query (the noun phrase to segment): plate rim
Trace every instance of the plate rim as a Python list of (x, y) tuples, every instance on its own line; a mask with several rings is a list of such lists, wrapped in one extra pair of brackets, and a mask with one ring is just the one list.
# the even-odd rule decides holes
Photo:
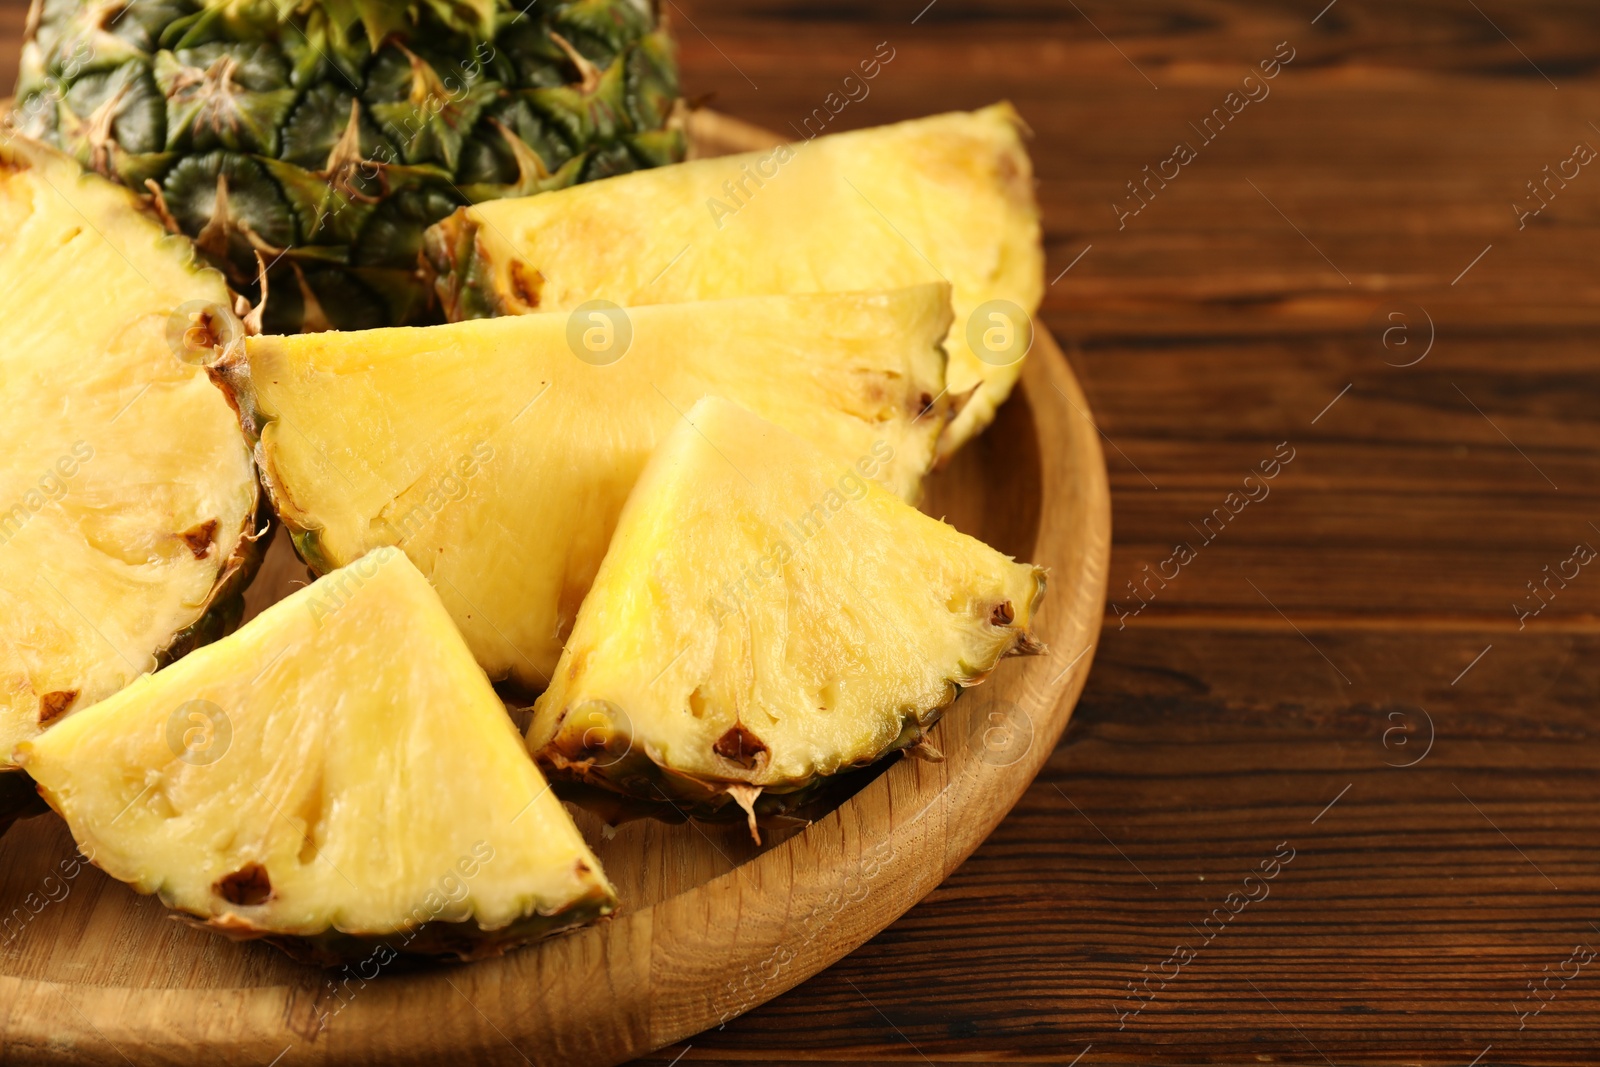
[(765, 1003), (835, 963), (896, 920), (936, 887), (975, 850), (1019, 800), (1059, 741), (1089, 674), (1103, 616), (1110, 548), (1110, 501), (1102, 449), (1083, 392), (1057, 344), (1043, 328), (1020, 379), (1032, 412), (1042, 495), (1033, 562), (1050, 568), (1052, 588), (1039, 622), (1050, 655), (1010, 662), (981, 688), (1024, 713), (1032, 739), (1020, 758), (1003, 766), (946, 741), (946, 763), (902, 760), (824, 819), (731, 871), (661, 902), (497, 960), (394, 976), (361, 988), (326, 1031), (317, 1026), (325, 973), (309, 970), (303, 982), (250, 987), (141, 989), (0, 977), (0, 1057), (71, 1063), (188, 1063), (198, 1055), (218, 1063), (422, 1063), (444, 1053), (482, 1063), (616, 1064), (683, 1040)]

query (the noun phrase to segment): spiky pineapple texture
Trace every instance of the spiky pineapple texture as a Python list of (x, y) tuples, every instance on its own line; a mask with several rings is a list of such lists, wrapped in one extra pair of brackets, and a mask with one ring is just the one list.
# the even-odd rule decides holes
[(368, 327), (430, 318), (430, 296), (417, 270), (422, 231), (462, 203), (530, 193), (682, 159), (684, 138), (671, 119), (678, 90), (671, 46), (647, 0), (346, 0), (33, 0), (12, 123), (21, 133), (62, 147), (96, 170), (151, 195), (170, 224), (189, 234), (238, 289), (257, 296), (258, 258), (269, 265), (266, 322), (270, 330)]

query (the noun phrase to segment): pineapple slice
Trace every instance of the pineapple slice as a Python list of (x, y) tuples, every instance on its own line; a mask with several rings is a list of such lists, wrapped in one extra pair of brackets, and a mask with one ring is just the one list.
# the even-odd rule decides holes
[(242, 592), (259, 563), (257, 509), (259, 492), (249, 452), (227, 404), (188, 357), (186, 342), (202, 338), (227, 313), (229, 295), (218, 273), (195, 266), (193, 248), (141, 212), (133, 195), (91, 175), (52, 151), (18, 138), (0, 146), (0, 403), (8, 413), (0, 428), (0, 665), (0, 825), (16, 811), (16, 798), (32, 792), (10, 764), (14, 748), (63, 715), (107, 697), (143, 673), (232, 628), (242, 612)]
[(143, 679), (19, 748), (19, 757), (86, 853), (112, 876), (234, 939), (264, 938), (300, 958), (326, 963), (374, 952), (475, 959), (611, 912), (616, 898), (592, 853), (532, 762), (502, 705), (431, 588), (401, 552), (383, 548), (273, 605), (235, 634)]
[(496, 200), (464, 208), (429, 230), (425, 244), (450, 318), (568, 309), (597, 298), (627, 306), (764, 293), (875, 289), (943, 278), (953, 284), (955, 316), (948, 342), (950, 392), (962, 398), (976, 390), (939, 446), (946, 455), (986, 426), (1015, 383), (1032, 338), (1031, 318), (1043, 295), (1043, 256), (1031, 164), (1019, 134), (1021, 120), (1008, 103), (969, 113), (955, 113), (873, 129), (825, 136), (798, 146), (685, 163), (526, 198)]
[[(510, 317), (423, 328), (251, 338), (222, 358), (213, 371), (240, 406), (273, 502), (308, 563), (320, 572), (349, 563), (379, 545), (401, 546), (434, 584), (486, 671), (534, 693), (544, 688), (629, 491), (653, 448), (701, 396), (711, 393), (734, 398), (817, 443), (840, 464), (863, 459), (895, 491), (914, 496), (949, 413), (939, 343), (949, 323), (948, 288), (938, 283), (883, 294), (808, 294), (616, 310), (613, 317), (555, 314)], [(615, 345), (602, 358), (584, 345), (587, 341)]]
[(1045, 588), (1044, 571), (1011, 559), (915, 509), (799, 439), (727, 401), (707, 397), (664, 442), (638, 481), (549, 688), (538, 701), (528, 733), (529, 748), (557, 775), (645, 800), (669, 800), (701, 815), (729, 814), (731, 799), (753, 817), (758, 793), (764, 814), (792, 807), (825, 778), (919, 741), (962, 687), (978, 684), (1005, 654), (1041, 652), (1030, 631)]

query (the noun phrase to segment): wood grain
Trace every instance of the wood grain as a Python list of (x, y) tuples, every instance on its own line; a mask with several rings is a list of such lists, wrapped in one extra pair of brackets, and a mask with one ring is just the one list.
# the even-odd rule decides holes
[[(1110, 597), (1132, 609), (1126, 582), (1162, 562), (1280, 441), (1298, 449), (1266, 500), (1248, 505), (1125, 629), (1110, 608), (1091, 682), (1062, 744), (1014, 812), (951, 879), (899, 922), (823, 974), (728, 1026), (665, 1049), (648, 1063), (1071, 1064), (1593, 1064), (1600, 1054), (1600, 980), (1590, 968), (1522, 1026), (1529, 982), (1559, 968), (1577, 942), (1600, 948), (1596, 700), (1600, 578), (1585, 572), (1521, 630), (1511, 604), (1583, 539), (1599, 547), (1600, 367), (1594, 357), (1600, 176), (1586, 171), (1521, 231), (1510, 206), (1580, 138), (1600, 147), (1600, 11), (1585, 3), (1436, 0), (1381, 4), (1328, 0), (1010, 0), (781, 5), (745, 0), (681, 2), (687, 87), (731, 114), (778, 129), (810, 112), (880, 40), (898, 56), (837, 122), (852, 128), (1008, 96), (1031, 124), (1050, 263), (1044, 318), (1066, 349), (1103, 431), (1116, 515)], [(1122, 229), (1110, 205), (1282, 40), (1297, 51), (1272, 88)], [(1300, 851), (1260, 904), (1251, 904), (1121, 1031), (1129, 983), (1160, 967), (1245, 875), (1285, 839)], [(1382, 315), (1423, 308), (1437, 326), (1432, 352), (1384, 347)], [(1438, 740), (1420, 764), (1402, 769), (1424, 742), (1428, 713)]]
[[(1600, 179), (1588, 169), (1523, 231), (1510, 206), (1581, 137), (1600, 147), (1600, 10), (1585, 0), (1337, 0), (937, 0), (862, 0), (805, 4), (767, 0), (671, 0), (688, 92), (745, 121), (779, 130), (811, 113), (882, 40), (897, 57), (835, 124), (855, 128), (1010, 97), (1032, 125), (1052, 284), (1043, 317), (1066, 349), (1104, 433), (1116, 514), (1112, 592), (1169, 551), (1280, 440), (1301, 450), (1262, 504), (1253, 504), (1125, 630), (1110, 612), (1093, 677), (1063, 742), (1017, 808), (953, 876), (898, 922), (824, 973), (728, 1025), (670, 1045), (647, 1062), (935, 1064), (1471, 1064), (1591, 1065), (1599, 1058), (1600, 978), (1590, 967), (1519, 1031), (1527, 983), (1600, 935), (1596, 711), (1600, 578), (1586, 574), (1520, 631), (1510, 602), (1595, 523), (1600, 371), (1593, 356), (1600, 281), (1593, 266)], [(1281, 40), (1298, 51), (1271, 91), (1121, 231), (1110, 204)], [(1122, 1031), (1116, 1029), (1128, 982), (1158, 968), (1246, 872), (1286, 838), (1300, 851), (1262, 903), (1251, 905)], [(1415, 368), (1381, 343), (1374, 317), (1417, 304), (1438, 323), (1437, 347)], [(1438, 740), (1423, 762), (1403, 770), (1423, 737), (1428, 711)], [(23, 3), (0, 4), (0, 30), (21, 28)]]

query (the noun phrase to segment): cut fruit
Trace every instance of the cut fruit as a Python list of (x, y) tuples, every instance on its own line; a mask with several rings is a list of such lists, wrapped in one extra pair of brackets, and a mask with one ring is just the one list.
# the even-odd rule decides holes
[(881, 294), (812, 294), (502, 318), (423, 328), (251, 338), (224, 356), (213, 371), (239, 407), (273, 501), (307, 563), (320, 572), (348, 563), (381, 544), (400, 546), (433, 582), (490, 677), (536, 692), (545, 686), (634, 481), (656, 445), (702, 395), (725, 395), (808, 437), (842, 465), (862, 460), (892, 489), (913, 497), (949, 415), (939, 343), (949, 324), (948, 288), (941, 283)]
[(977, 389), (939, 446), (946, 455), (988, 424), (1016, 381), (1032, 338), (1032, 317), (1043, 294), (1043, 263), (1031, 165), (1019, 134), (1022, 122), (1010, 105), (817, 138), (799, 146), (681, 164), (531, 197), (496, 201), (462, 209), (430, 230), (425, 245), (446, 311), (452, 319), (571, 308), (597, 298), (628, 306), (761, 293), (872, 289), (943, 279), (953, 284), (955, 317), (949, 340), (949, 388), (959, 398)]
[(729, 402), (708, 398), (696, 406), (651, 459), (630, 499), (547, 692), (536, 703), (528, 745), (552, 774), (707, 816), (786, 810), (831, 775), (918, 742), (962, 688), (979, 683), (1007, 654), (1042, 651), (1030, 630), (1046, 584), (1043, 570), (1018, 562), (918, 511), (792, 435)]
[(486, 677), (474, 662), (437, 596), (401, 552), (384, 548), (273, 605), (239, 632), (128, 688), (21, 747), (18, 755), (82, 847), (109, 874), (233, 939), (266, 939), (300, 958), (325, 963), (380, 952), (467, 959), (485, 956), (611, 912), (616, 898), (597, 861), (534, 765)]
[(9, 414), (0, 428), (0, 587), (0, 775), (9, 774), (14, 747), (65, 715), (107, 697), (140, 675), (231, 628), (242, 613), (242, 592), (259, 562), (256, 476), (233, 414), (199, 368), (185, 361), (185, 332), (206, 335), (227, 312), (229, 297), (220, 274), (195, 266), (192, 247), (140, 212), (133, 197), (51, 151), (16, 138), (0, 148), (0, 403)]

